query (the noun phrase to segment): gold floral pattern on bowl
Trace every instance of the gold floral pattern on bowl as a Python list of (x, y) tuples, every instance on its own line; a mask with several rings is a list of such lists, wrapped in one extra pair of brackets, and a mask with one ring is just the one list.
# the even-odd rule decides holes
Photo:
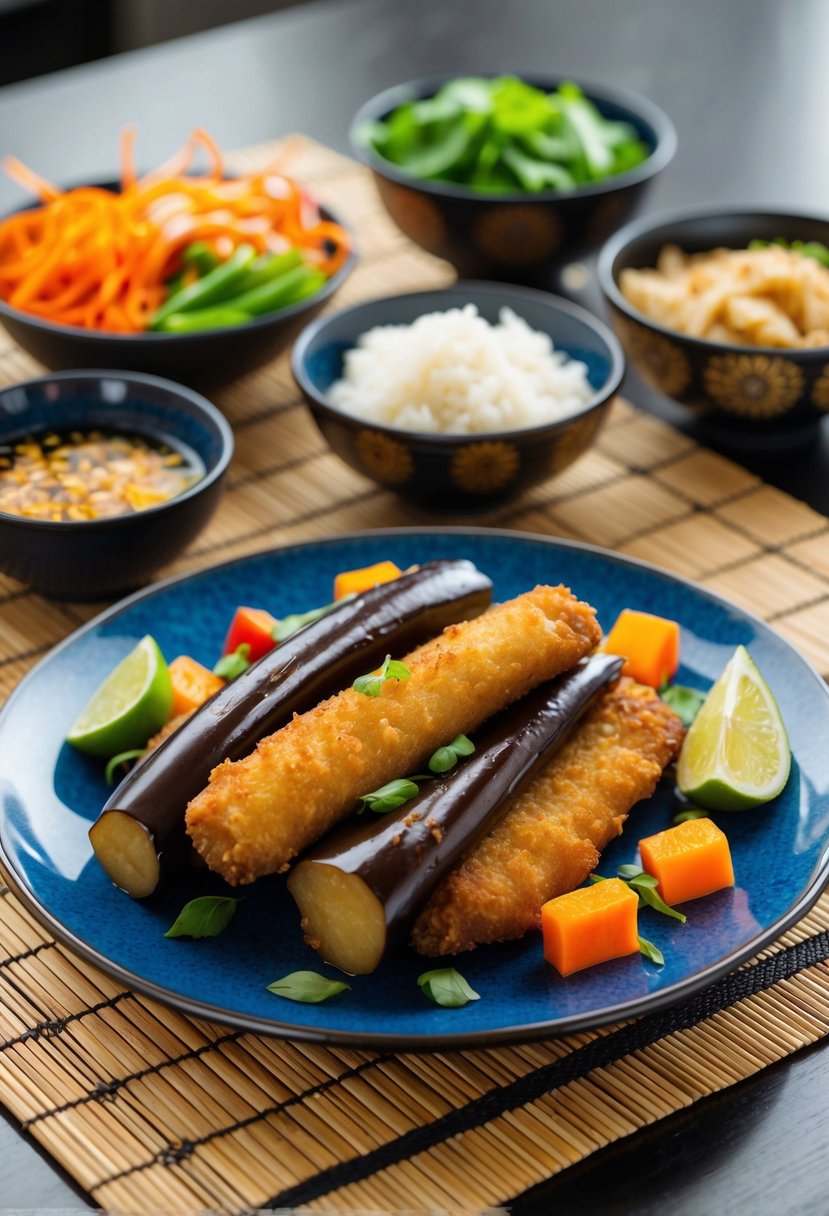
[(711, 357), (702, 376), (707, 394), (722, 410), (753, 418), (771, 418), (781, 415), (793, 407), (803, 392), (804, 374), (795, 363), (782, 357), (762, 354), (724, 354)]
[(646, 328), (616, 314), (614, 323), (630, 356), (643, 378), (653, 387), (670, 397), (680, 396), (687, 388), (692, 376), (691, 362), (679, 346), (662, 335), (651, 332)]
[(446, 238), (446, 225), (437, 205), (420, 193), (407, 187), (392, 185), (386, 183), (381, 188), (387, 208), (400, 229), (411, 239), (431, 252), (439, 252), (444, 246)]
[(551, 472), (557, 475), (576, 461), (589, 447), (604, 421), (605, 411), (600, 413), (587, 415), (581, 422), (571, 423), (558, 439), (553, 450)]
[(370, 475), (383, 484), (391, 486), (398, 486), (409, 480), (413, 471), (413, 462), (412, 457), (403, 444), (378, 431), (364, 429), (359, 432), (355, 442), (356, 450), (361, 462)]
[(550, 211), (535, 206), (505, 204), (486, 209), (477, 221), (474, 230), (474, 243), (491, 261), (498, 264), (527, 266), (550, 258), (559, 248), (562, 238), (561, 221)]
[(469, 443), (459, 448), (452, 458), (451, 475), (453, 482), (464, 491), (471, 494), (486, 494), (502, 490), (514, 480), (520, 465), (520, 457), (517, 448), (512, 444), (500, 440)]
[(822, 411), (829, 411), (829, 364), (824, 366), (820, 375), (813, 386), (811, 394), (811, 401), (816, 408)]

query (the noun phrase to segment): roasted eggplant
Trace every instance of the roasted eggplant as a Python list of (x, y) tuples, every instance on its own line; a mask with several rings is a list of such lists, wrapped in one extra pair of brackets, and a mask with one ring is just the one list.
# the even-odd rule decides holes
[(306, 940), (330, 963), (353, 975), (374, 971), (389, 945), (405, 938), (417, 914), (441, 879), (495, 824), (511, 802), (566, 737), (599, 692), (620, 675), (623, 659), (599, 653), (578, 663), (572, 670), (544, 685), (492, 719), (478, 734), (475, 753), (442, 779), (428, 782), (416, 798), (372, 823), (362, 819), (332, 833), (298, 863), (289, 876), (288, 887), (299, 908)]
[(163, 862), (174, 864), (189, 848), (184, 831), (184, 813), (188, 802), (206, 786), (212, 769), (225, 759), (236, 760), (251, 752), (258, 741), (380, 663), (388, 652), (401, 653), (440, 632), (446, 625), (480, 615), (491, 602), (492, 582), (467, 561), (433, 561), (349, 600), (284, 641), (210, 699), (129, 774), (108, 801), (89, 834), (97, 859), (116, 884), (137, 899), (151, 894), (159, 882)]

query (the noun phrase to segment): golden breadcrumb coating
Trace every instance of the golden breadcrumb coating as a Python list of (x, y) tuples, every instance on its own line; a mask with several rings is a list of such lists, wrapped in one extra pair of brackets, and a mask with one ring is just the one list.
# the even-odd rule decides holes
[(262, 875), (286, 869), (292, 858), (350, 811), (362, 795), (403, 774), (418, 771), (434, 750), (458, 734), (472, 731), (487, 718), (537, 685), (568, 669), (593, 649), (601, 637), (593, 609), (575, 599), (566, 587), (541, 587), (493, 608), (474, 620), (452, 626), (402, 659), (412, 676), (402, 681), (386, 680), (377, 699), (346, 688), (260, 742), (254, 754), (235, 762), (226, 761), (211, 772), (209, 786), (188, 804), (186, 827), (203, 860), (232, 884), (249, 882)]
[(621, 831), (631, 806), (652, 793), (666, 765), (677, 756), (684, 730), (678, 716), (652, 690), (625, 678), (602, 695), (565, 745), (517, 799), (504, 818), (437, 888), (415, 924), (411, 941), (417, 952), (429, 956), (453, 954), (480, 944), (517, 938), (540, 924), (540, 908), (547, 900), (578, 887), (595, 866), (602, 848)]

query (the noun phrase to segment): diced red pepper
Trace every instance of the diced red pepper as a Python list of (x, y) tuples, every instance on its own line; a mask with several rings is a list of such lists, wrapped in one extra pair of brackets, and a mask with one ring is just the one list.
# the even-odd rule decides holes
[(236, 610), (224, 643), (223, 655), (233, 654), (243, 643), (250, 647), (247, 657), (252, 664), (276, 646), (273, 631), (278, 622), (267, 610), (241, 606)]

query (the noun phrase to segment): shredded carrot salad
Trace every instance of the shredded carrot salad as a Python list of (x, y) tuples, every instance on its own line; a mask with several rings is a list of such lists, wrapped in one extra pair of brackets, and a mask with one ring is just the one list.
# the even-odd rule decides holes
[[(297, 247), (305, 260), (331, 277), (349, 256), (349, 234), (340, 226), (322, 218), (314, 202), (283, 169), (280, 157), (258, 173), (225, 179), (222, 153), (207, 131), (195, 129), (182, 149), (160, 167), (138, 178), (134, 163), (135, 128), (126, 128), (120, 137), (121, 193), (91, 186), (62, 192), (10, 155), (3, 161), (7, 174), (38, 196), (43, 205), (15, 214), (0, 223), (0, 297), (13, 307), (60, 324), (119, 333), (140, 333), (169, 294), (167, 281), (181, 269), (181, 251), (194, 242), (204, 242), (224, 261), (241, 242), (252, 246), (260, 253), (279, 253)], [(188, 175), (200, 150), (207, 154), (208, 170), (205, 175)]]

